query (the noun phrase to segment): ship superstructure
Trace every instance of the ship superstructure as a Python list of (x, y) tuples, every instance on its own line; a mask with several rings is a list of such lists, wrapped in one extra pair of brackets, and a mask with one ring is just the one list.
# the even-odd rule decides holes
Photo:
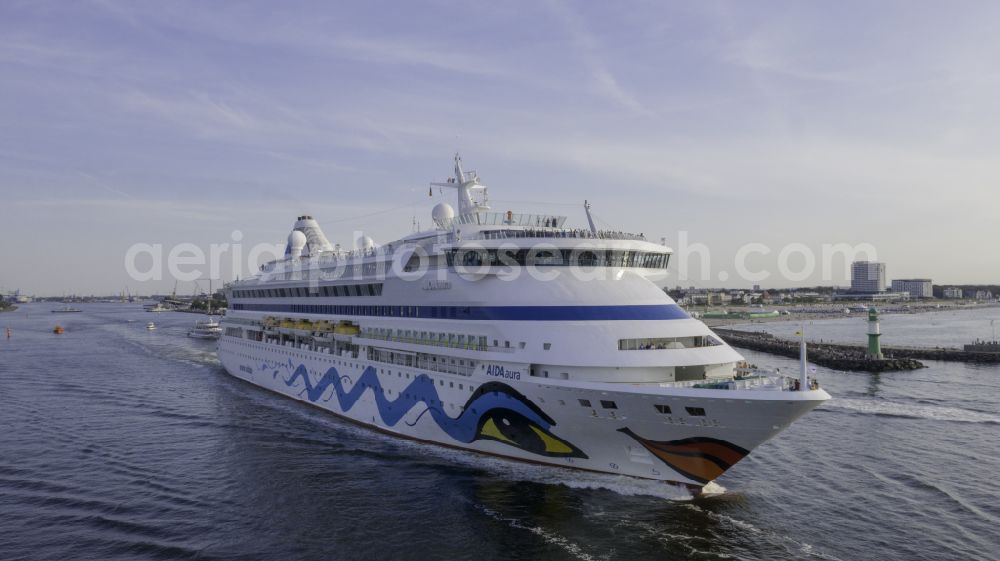
[(350, 251), (331, 245), (312, 216), (299, 216), (289, 236), (284, 258), (264, 265), (256, 277), (228, 285), (229, 312), (223, 320), (218, 356), (229, 373), (250, 382), (392, 434), (517, 459), (703, 486), (830, 396), (813, 382), (751, 372), (741, 367), (743, 358), (702, 323), (690, 317), (654, 282), (664, 277), (672, 250), (641, 235), (596, 229), (586, 204), (589, 228), (569, 228), (563, 216), (493, 211), (477, 173), (464, 171), (457, 155), (454, 177), (431, 186), (456, 190), (457, 210), (442, 202), (432, 209), (434, 227), (379, 246), (365, 237)]

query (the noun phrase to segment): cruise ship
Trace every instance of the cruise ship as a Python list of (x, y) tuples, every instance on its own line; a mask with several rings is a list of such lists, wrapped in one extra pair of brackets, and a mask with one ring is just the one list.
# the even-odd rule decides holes
[(311, 215), (297, 217), (282, 258), (263, 265), (257, 276), (227, 285), (228, 309), (217, 351), (226, 371), (242, 380), (393, 435), (512, 459), (673, 482), (699, 490), (830, 396), (803, 371), (797, 378), (749, 370), (741, 355), (677, 305), (656, 282), (664, 280), (672, 250), (641, 235), (597, 229), (585, 201), (586, 227), (570, 228), (564, 216), (492, 210), (478, 173), (464, 170), (457, 154), (453, 176), (430, 187), (457, 195), (457, 208), (441, 202), (430, 212), (434, 227), (380, 245), (363, 236), (350, 251), (331, 244)]

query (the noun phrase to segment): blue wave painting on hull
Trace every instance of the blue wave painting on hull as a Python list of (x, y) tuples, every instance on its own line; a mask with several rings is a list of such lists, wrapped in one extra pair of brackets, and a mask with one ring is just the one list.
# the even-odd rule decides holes
[[(552, 434), (551, 429), (556, 423), (536, 405), (508, 385), (497, 382), (490, 382), (479, 387), (467, 401), (458, 417), (448, 416), (432, 379), (424, 374), (417, 375), (413, 380), (394, 400), (389, 400), (374, 367), (367, 367), (348, 391), (342, 382), (350, 377), (340, 375), (336, 368), (331, 367), (314, 383), (305, 366), (300, 364), (284, 382), (289, 388), (296, 388), (300, 379), (303, 384), (302, 392), (310, 402), (329, 401), (335, 397), (342, 412), (349, 412), (367, 390), (371, 390), (381, 420), (386, 426), (394, 427), (416, 406), (422, 403), (427, 407), (410, 426), (429, 414), (438, 427), (456, 441), (467, 444), (477, 440), (494, 440), (541, 455), (586, 458), (587, 456), (575, 446)], [(324, 398), (330, 388), (330, 395)]]

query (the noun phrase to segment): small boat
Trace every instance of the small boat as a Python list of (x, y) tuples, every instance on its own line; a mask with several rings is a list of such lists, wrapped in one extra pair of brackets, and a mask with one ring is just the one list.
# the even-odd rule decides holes
[(53, 330), (54, 335), (55, 334), (63, 334), (65, 330), (61, 325), (56, 325)]
[(149, 330), (155, 330), (156, 328), (155, 324), (152, 322), (148, 322), (146, 325), (146, 329)]
[(200, 339), (208, 339), (215, 340), (220, 339), (222, 332), (221, 324), (216, 320), (212, 314), (211, 301), (210, 295), (207, 307), (208, 319), (196, 321), (193, 329), (188, 332), (188, 337)]
[(52, 313), (77, 313), (82, 312), (82, 310), (68, 306), (51, 310)]
[(202, 320), (196, 321), (193, 329), (187, 333), (190, 338), (204, 339), (218, 339), (221, 337), (222, 329), (220, 323), (211, 317), (207, 320)]

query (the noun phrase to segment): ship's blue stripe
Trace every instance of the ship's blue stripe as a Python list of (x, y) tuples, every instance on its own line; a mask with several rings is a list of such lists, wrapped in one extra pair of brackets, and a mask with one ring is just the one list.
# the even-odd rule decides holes
[(390, 306), (356, 305), (290, 304), (266, 304), (232, 303), (232, 309), (237, 310), (279, 312), (298, 314), (314, 314), (411, 318), (502, 321), (589, 321), (612, 320), (664, 320), (685, 319), (691, 317), (676, 304), (654, 305), (582, 306)]

